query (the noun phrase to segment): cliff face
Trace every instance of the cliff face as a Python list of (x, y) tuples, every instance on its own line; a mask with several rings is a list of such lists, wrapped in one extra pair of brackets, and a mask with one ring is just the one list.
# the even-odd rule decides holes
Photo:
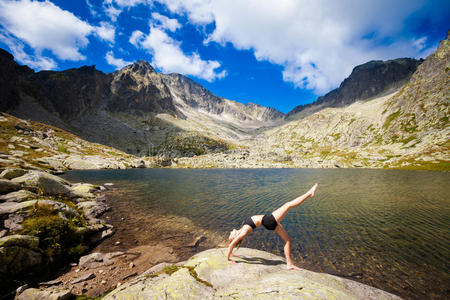
[(285, 116), (289, 120), (293, 120), (302, 118), (327, 107), (342, 107), (353, 103), (358, 100), (368, 99), (372, 97), (390, 93), (396, 90), (406, 83), (424, 59), (418, 60), (407, 58), (399, 58), (399, 59), (384, 61), (372, 61), (355, 67), (349, 77), (344, 80), (338, 88), (320, 97), (314, 102), (310, 104), (297, 106)]

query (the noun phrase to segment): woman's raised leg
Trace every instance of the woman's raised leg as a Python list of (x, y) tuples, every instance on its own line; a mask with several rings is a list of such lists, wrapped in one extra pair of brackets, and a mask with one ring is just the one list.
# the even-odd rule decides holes
[(290, 209), (299, 205), (305, 200), (310, 197), (313, 197), (317, 188), (318, 184), (316, 183), (310, 190), (301, 196), (298, 197), (293, 200), (286, 203), (282, 206), (273, 212), (272, 214), (278, 223), (280, 223), (283, 219), (289, 210)]

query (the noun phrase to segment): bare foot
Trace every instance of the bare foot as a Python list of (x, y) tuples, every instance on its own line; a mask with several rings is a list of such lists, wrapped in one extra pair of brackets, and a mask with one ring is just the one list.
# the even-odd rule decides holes
[(231, 260), (227, 260), (228, 263), (234, 265), (238, 264), (237, 263), (236, 261)]
[(287, 269), (290, 270), (302, 270), (302, 269), (294, 265), (287, 265)]
[(318, 183), (316, 183), (309, 191), (311, 197), (314, 197), (316, 189), (317, 189), (318, 185)]

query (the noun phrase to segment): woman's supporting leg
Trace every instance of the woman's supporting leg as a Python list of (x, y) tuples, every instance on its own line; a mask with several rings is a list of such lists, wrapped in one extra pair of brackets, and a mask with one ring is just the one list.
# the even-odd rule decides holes
[(292, 261), (291, 256), (290, 248), (291, 242), (290, 237), (287, 232), (281, 224), (278, 224), (275, 230), (279, 236), (283, 239), (285, 243), (284, 248), (285, 258), (286, 256), (287, 269), (292, 269), (301, 270), (300, 268), (295, 266)]
[(290, 209), (299, 205), (305, 200), (310, 197), (313, 197), (317, 188), (318, 184), (316, 183), (309, 191), (301, 196), (300, 196), (293, 200), (286, 203), (272, 213), (278, 223), (280, 223), (283, 219), (289, 210)]

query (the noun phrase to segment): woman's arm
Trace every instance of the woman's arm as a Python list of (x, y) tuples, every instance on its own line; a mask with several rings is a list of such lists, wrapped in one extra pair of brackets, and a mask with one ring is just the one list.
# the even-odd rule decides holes
[(242, 240), (249, 232), (251, 229), (252, 228), (247, 228), (244, 226), (238, 236), (232, 241), (228, 247), (227, 257), (227, 261), (234, 264), (237, 263), (230, 259), (230, 257), (234, 248), (238, 242)]

